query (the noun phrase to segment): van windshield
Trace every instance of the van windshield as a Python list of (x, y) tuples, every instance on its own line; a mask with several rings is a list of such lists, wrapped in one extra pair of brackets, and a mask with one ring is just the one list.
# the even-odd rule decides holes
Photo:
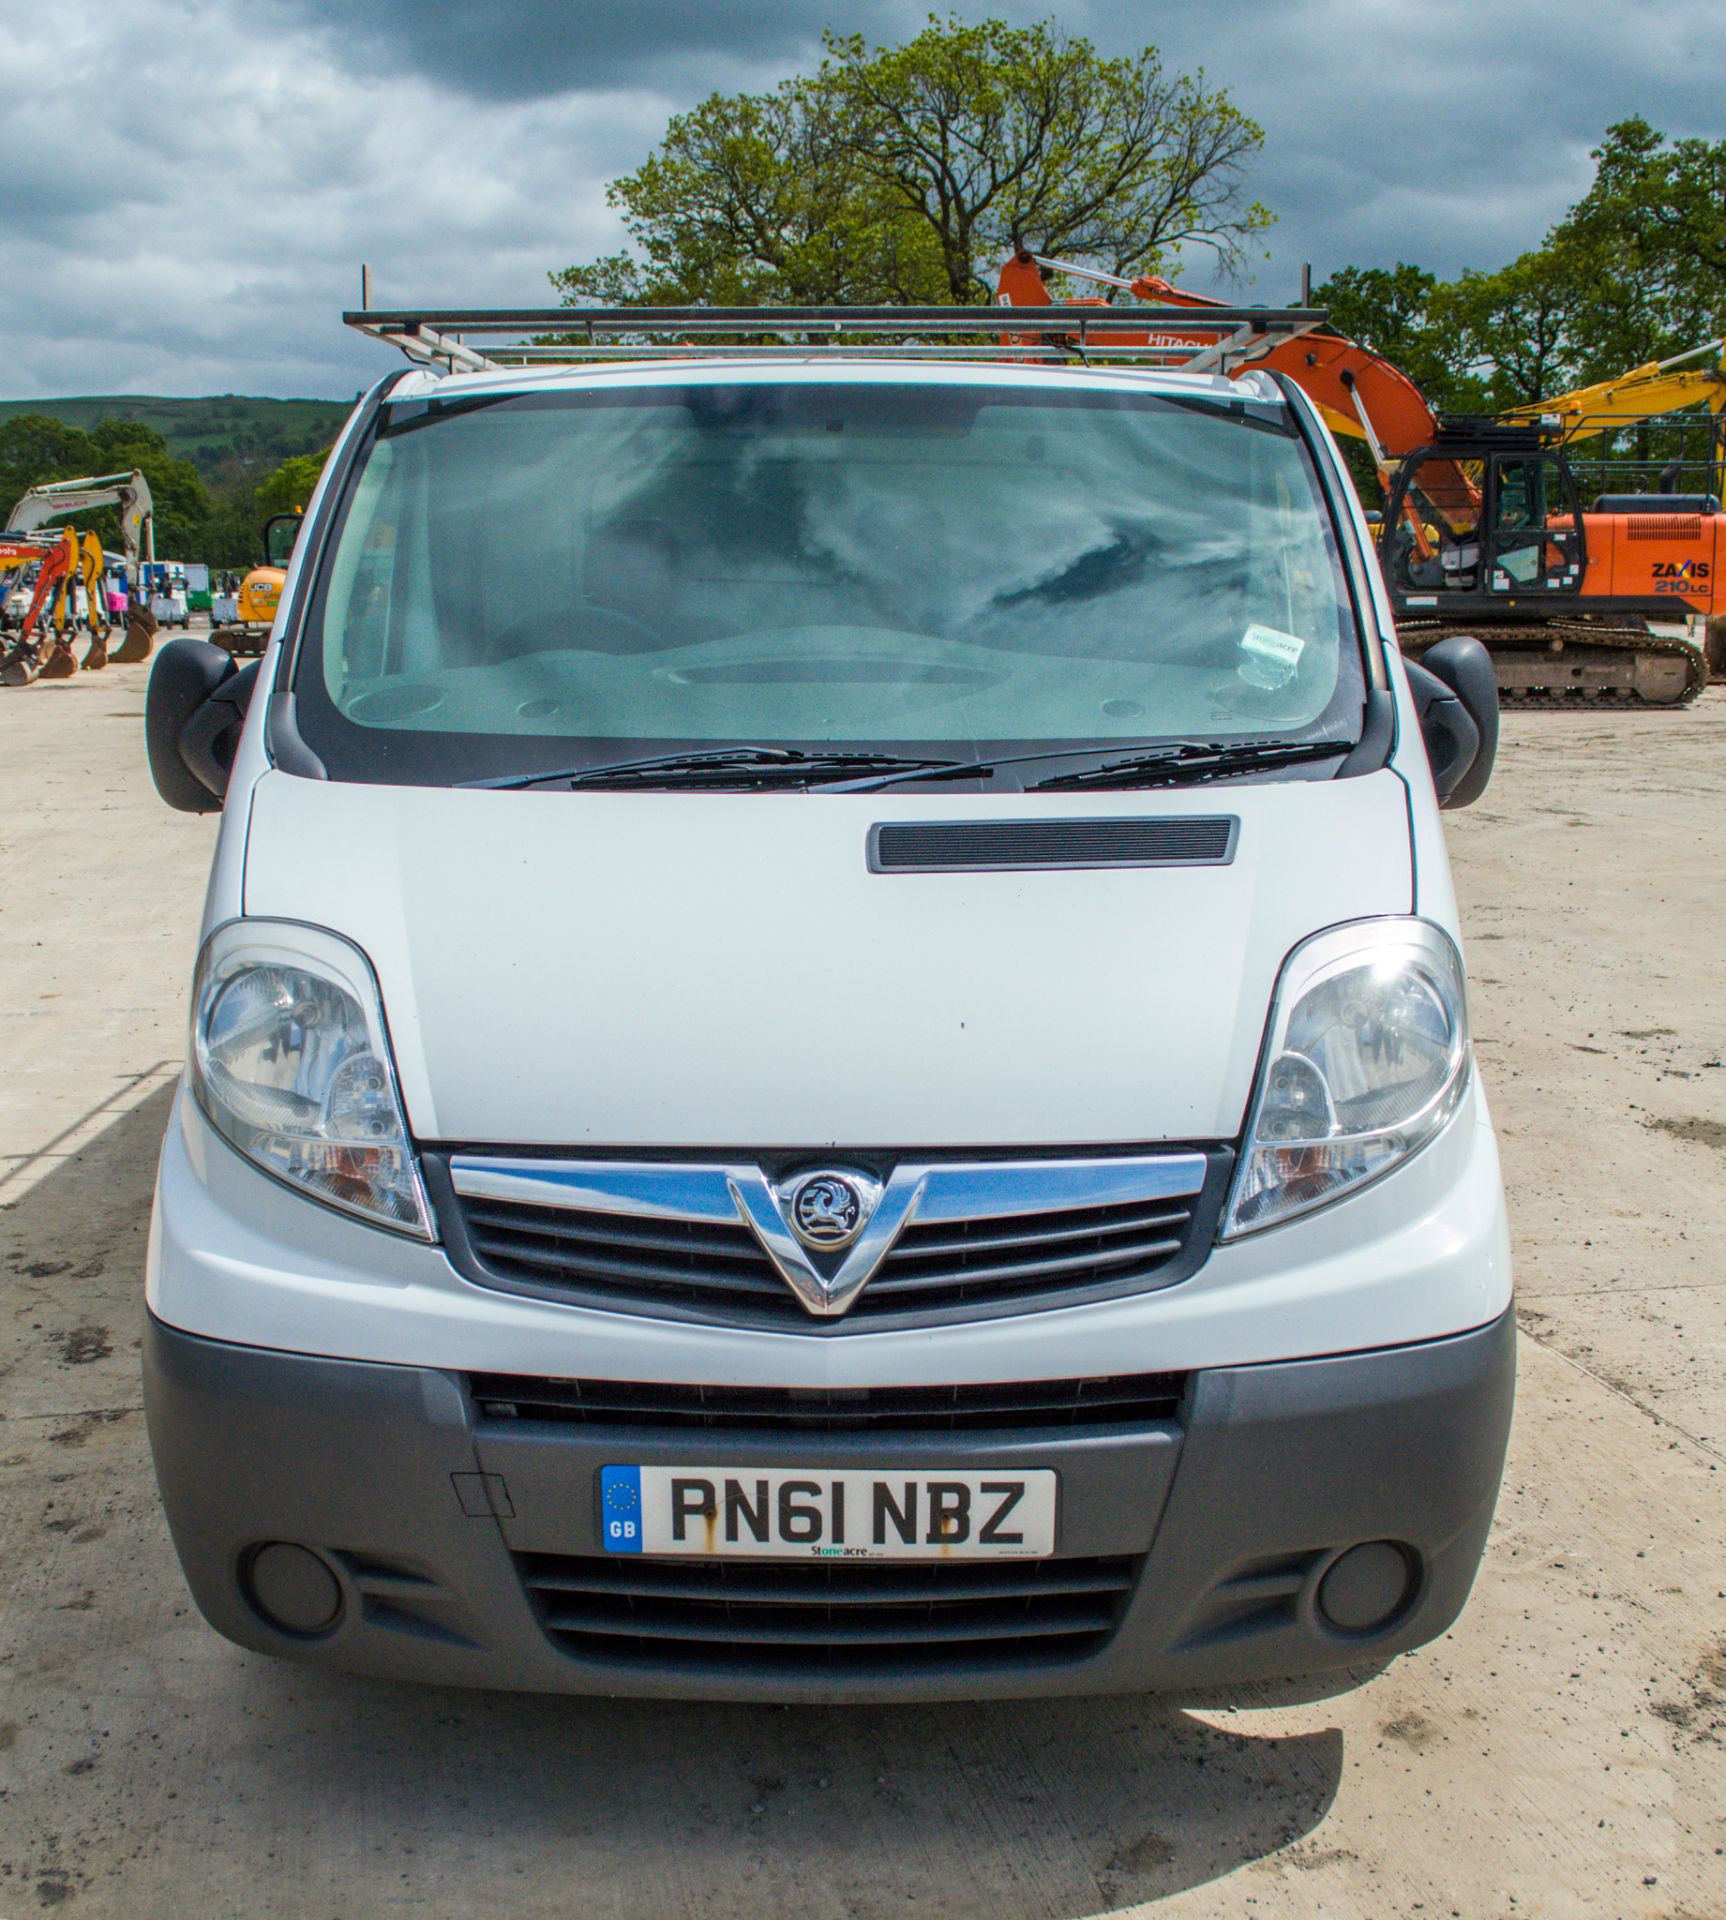
[(386, 404), (370, 448), (350, 480), (311, 608), (295, 680), (299, 731), (336, 778), (439, 783), (740, 744), (954, 759), (1179, 738), (1353, 741), (1360, 733), (1365, 681), (1332, 528), (1304, 443), (1280, 409), (1241, 399), (1176, 398), (1103, 385), (743, 378), (727, 384), (638, 384)]

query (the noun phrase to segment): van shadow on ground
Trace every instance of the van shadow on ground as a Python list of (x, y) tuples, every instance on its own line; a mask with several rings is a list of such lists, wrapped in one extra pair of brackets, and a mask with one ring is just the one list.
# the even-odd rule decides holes
[[(151, 1180), (173, 1090), (164, 1084), (0, 1209), (0, 1289), (9, 1309), (0, 1377), (0, 1577), (14, 1597), (0, 1625), (0, 1857), (10, 1883), (70, 1912), (132, 1914), (225, 1910), (257, 1886), (254, 1910), (289, 1916), (390, 1910), (535, 1915), (876, 1915), (1079, 1916), (1136, 1906), (1218, 1879), (1300, 1841), (1323, 1822), (1340, 1780), (1344, 1741), (1335, 1727), (1281, 1738), (1211, 1724), (1171, 1703), (1134, 1698), (878, 1709), (781, 1709), (621, 1702), (415, 1689), (281, 1665), (224, 1643), (192, 1611), (155, 1501), (138, 1395), (136, 1346)], [(1271, 1704), (1264, 1690), (1242, 1690), (1239, 1706)]]

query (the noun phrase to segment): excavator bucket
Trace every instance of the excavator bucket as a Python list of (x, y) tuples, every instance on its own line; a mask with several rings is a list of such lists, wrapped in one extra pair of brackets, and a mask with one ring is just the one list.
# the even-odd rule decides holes
[(73, 679), (78, 671), (78, 663), (70, 643), (57, 635), (49, 645), (48, 650), (38, 669), (36, 677), (45, 680)]
[(157, 625), (146, 604), (134, 598), (129, 603), (126, 616), (124, 637), (119, 647), (111, 652), (108, 657), (112, 663), (125, 665), (142, 663), (150, 658), (157, 631)]

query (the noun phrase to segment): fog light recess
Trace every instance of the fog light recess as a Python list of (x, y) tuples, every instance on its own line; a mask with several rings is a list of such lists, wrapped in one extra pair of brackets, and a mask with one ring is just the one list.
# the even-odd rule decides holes
[(254, 1549), (245, 1568), (245, 1584), (253, 1605), (267, 1623), (285, 1632), (304, 1636), (326, 1632), (336, 1624), (342, 1611), (343, 1599), (341, 1585), (325, 1560), (309, 1549), (293, 1543), (271, 1542)]
[(1406, 1548), (1388, 1541), (1375, 1541), (1356, 1546), (1341, 1554), (1327, 1569), (1319, 1584), (1316, 1597), (1318, 1615), (1327, 1626), (1344, 1633), (1363, 1634), (1383, 1629), (1402, 1613), (1412, 1596), (1419, 1575), (1416, 1559)]

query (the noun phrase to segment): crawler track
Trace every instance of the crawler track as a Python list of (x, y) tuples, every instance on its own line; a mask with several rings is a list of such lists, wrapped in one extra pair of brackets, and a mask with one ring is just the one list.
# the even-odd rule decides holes
[(1674, 707), (1690, 704), (1708, 683), (1708, 671), (1702, 650), (1692, 644), (1653, 633), (1641, 622), (1610, 623), (1557, 618), (1537, 624), (1511, 626), (1419, 620), (1399, 622), (1399, 635), (1409, 656), (1418, 659), (1430, 645), (1451, 635), (1468, 634), (1480, 639), (1493, 655), (1502, 705), (1636, 705)]

